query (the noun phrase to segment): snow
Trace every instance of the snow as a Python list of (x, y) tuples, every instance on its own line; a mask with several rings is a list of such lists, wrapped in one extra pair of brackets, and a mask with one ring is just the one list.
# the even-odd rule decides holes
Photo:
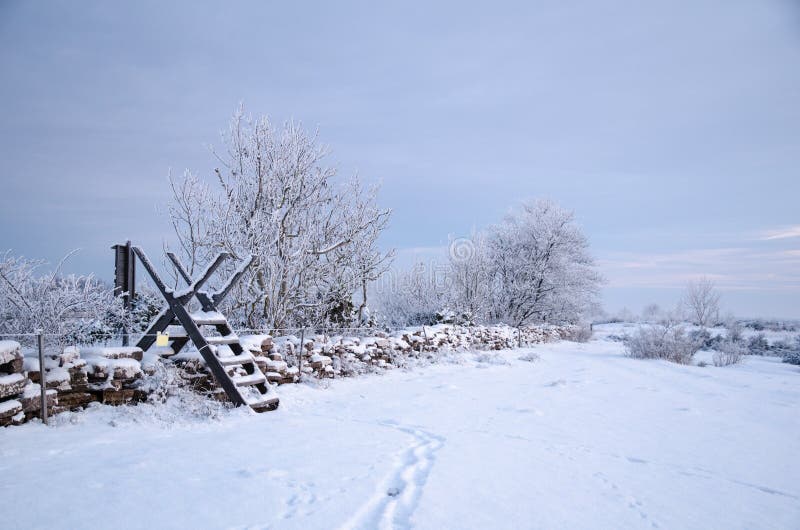
[(123, 358), (128, 358), (136, 354), (141, 352), (141, 349), (137, 347), (130, 347), (116, 346), (114, 347), (85, 347), (80, 349), (81, 355), (97, 356), (110, 359)]
[(58, 414), (50, 428), (34, 423), (0, 430), (0, 504), (4, 527), (82, 528), (103, 520), (122, 528), (652, 528), (799, 528), (800, 518), (800, 421), (800, 369), (772, 357), (750, 357), (742, 364), (723, 368), (690, 366), (630, 359), (619, 342), (604, 339), (613, 329), (597, 333), (602, 339), (583, 344), (562, 342), (480, 356), (469, 353), (448, 353), (441, 364), (362, 377), (279, 387), (280, 409), (259, 415), (240, 409), (205, 412), (172, 404), (123, 407), (93, 406), (80, 414)]
[(22, 373), (15, 373), (13, 374), (7, 374), (9, 375), (0, 374), (0, 385), (10, 385), (18, 383), (26, 378)]
[(22, 406), (20, 402), (16, 400), (12, 399), (13, 400), (9, 400), (0, 402), (0, 415), (7, 413), (12, 410), (18, 409)]
[[(135, 377), (142, 372), (140, 362), (134, 359), (110, 359), (103, 357), (89, 357), (84, 360), (93, 372), (98, 370), (109, 373), (109, 378), (128, 379)], [(54, 372), (52, 369), (48, 375), (48, 380), (54, 378)], [(67, 374), (65, 379), (69, 380), (69, 374), (64, 370)]]
[(18, 342), (10, 340), (0, 340), (0, 357), (6, 356), (6, 355), (15, 353), (20, 350), (20, 345)]
[(192, 320), (206, 322), (218, 322), (223, 323), (226, 321), (224, 315), (216, 311), (198, 311), (191, 314), (190, 316)]
[(262, 334), (260, 335), (242, 335), (239, 337), (240, 343), (244, 349), (260, 351), (263, 342), (268, 339), (272, 339), (272, 336), (267, 334)]
[[(28, 399), (35, 398), (39, 398), (41, 395), (41, 386), (37, 383), (29, 382), (25, 387), (22, 397)], [(49, 396), (58, 394), (56, 389), (47, 389), (45, 393)]]

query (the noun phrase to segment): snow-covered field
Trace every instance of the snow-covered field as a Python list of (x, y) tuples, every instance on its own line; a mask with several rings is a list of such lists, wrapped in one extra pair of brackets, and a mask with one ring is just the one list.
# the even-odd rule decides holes
[[(748, 357), (743, 364), (725, 368), (684, 366), (625, 358), (621, 344), (603, 339), (584, 344), (565, 342), (496, 354), (455, 354), (450, 362), (409, 371), (334, 381), (325, 387), (282, 386), (280, 410), (255, 416), (241, 409), (224, 413), (214, 420), (175, 412), (174, 407), (96, 407), (83, 413), (57, 416), (55, 428), (32, 424), (0, 430), (0, 527), (5, 528), (448, 528), (800, 528), (800, 369), (769, 357)], [(529, 351), (541, 356), (535, 363), (518, 360)]]

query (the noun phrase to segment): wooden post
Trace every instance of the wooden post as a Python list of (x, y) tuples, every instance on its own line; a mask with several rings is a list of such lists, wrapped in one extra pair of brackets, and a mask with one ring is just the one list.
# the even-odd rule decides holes
[[(126, 316), (131, 309), (135, 293), (135, 260), (130, 240), (123, 244), (114, 245), (112, 248), (115, 252), (115, 284), (114, 293), (116, 297), (122, 295), (123, 299), (123, 305)], [(127, 325), (123, 325), (122, 334), (122, 340), (123, 346), (129, 346), (129, 332)]]
[(44, 424), (46, 425), (48, 420), (48, 415), (46, 393), (47, 395), (46, 380), (46, 374), (44, 358), (43, 330), (40, 329), (36, 331), (37, 336), (40, 379), (41, 416)]
[(297, 354), (298, 358), (298, 382), (300, 382), (302, 375), (302, 358), (304, 346), (304, 335), (305, 329), (301, 328), (300, 346), (299, 350)]

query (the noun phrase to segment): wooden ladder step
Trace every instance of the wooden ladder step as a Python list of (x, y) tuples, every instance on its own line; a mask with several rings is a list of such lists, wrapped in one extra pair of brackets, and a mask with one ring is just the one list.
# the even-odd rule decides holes
[(260, 399), (252, 401), (247, 401), (248, 406), (249, 406), (256, 412), (263, 412), (275, 410), (279, 405), (279, 397), (273, 394), (268, 394), (270, 395), (265, 395)]
[(211, 345), (221, 345), (234, 344), (239, 342), (239, 337), (234, 334), (225, 336), (205, 337), (206, 341)]
[(205, 312), (201, 311), (190, 315), (195, 324), (200, 325), (222, 325), (227, 324), (227, 320), (221, 313), (217, 312)]
[(230, 378), (236, 386), (251, 386), (266, 383), (266, 378), (260, 371), (256, 371), (255, 373), (243, 376), (234, 376)]
[(220, 365), (225, 366), (237, 365), (241, 364), (245, 364), (255, 362), (251, 354), (247, 352), (240, 353), (242, 354), (232, 356), (224, 357), (217, 357)]

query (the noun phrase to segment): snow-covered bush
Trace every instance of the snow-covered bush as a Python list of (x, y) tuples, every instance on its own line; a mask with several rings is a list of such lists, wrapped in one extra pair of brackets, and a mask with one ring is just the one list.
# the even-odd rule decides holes
[(69, 343), (89, 343), (106, 338), (115, 331), (109, 327), (108, 316), (121, 312), (121, 301), (114, 297), (112, 288), (91, 276), (71, 275), (61, 275), (61, 269), (66, 257), (50, 272), (39, 272), (46, 264), (42, 261), (13, 256), (7, 251), (0, 261), (0, 334), (29, 334), (40, 328), (45, 334), (52, 335), (45, 343), (52, 345), (61, 345)]
[(731, 316), (725, 320), (726, 338), (734, 342), (740, 342), (744, 340), (743, 335), (743, 330), (744, 328), (739, 320)]
[(430, 267), (419, 261), (411, 269), (388, 276), (388, 281), (381, 283), (379, 292), (381, 313), (389, 326), (399, 327), (437, 324), (451, 313), (443, 309), (445, 301), (444, 272), (434, 267)]
[(761, 356), (770, 354), (770, 346), (764, 334), (759, 332), (758, 334), (750, 338), (748, 342), (748, 353), (751, 355), (761, 355)]
[(769, 330), (779, 332), (791, 332), (800, 331), (800, 322), (796, 321), (781, 321), (758, 319), (750, 320), (744, 322), (745, 327), (758, 331)]
[(798, 336), (793, 343), (786, 341), (782, 341), (773, 345), (773, 351), (778, 355), (782, 357), (783, 362), (796, 365), (800, 365), (800, 336)]
[(633, 334), (625, 336), (624, 343), (631, 357), (639, 359), (660, 359), (683, 364), (689, 364), (696, 352), (700, 349), (701, 345), (697, 340), (693, 339), (687, 334), (681, 325), (640, 325)]
[(704, 328), (689, 330), (688, 335), (690, 339), (698, 344), (701, 349), (714, 349), (722, 339), (719, 335), (712, 335), (708, 329)]
[(582, 343), (588, 342), (592, 337), (593, 333), (591, 328), (589, 325), (581, 324), (583, 325), (574, 326), (569, 334), (565, 338), (570, 341)]
[(748, 354), (748, 349), (745, 343), (741, 341), (736, 341), (729, 339), (725, 339), (718, 344), (712, 356), (712, 361), (715, 366), (719, 367), (728, 366), (739, 363), (743, 359), (744, 355)]
[(794, 351), (786, 353), (783, 358), (783, 362), (795, 365), (800, 365), (800, 348)]
[(501, 355), (497, 353), (491, 352), (480, 352), (475, 356), (475, 360), (479, 363), (483, 364), (498, 365), (507, 365), (511, 363)]

